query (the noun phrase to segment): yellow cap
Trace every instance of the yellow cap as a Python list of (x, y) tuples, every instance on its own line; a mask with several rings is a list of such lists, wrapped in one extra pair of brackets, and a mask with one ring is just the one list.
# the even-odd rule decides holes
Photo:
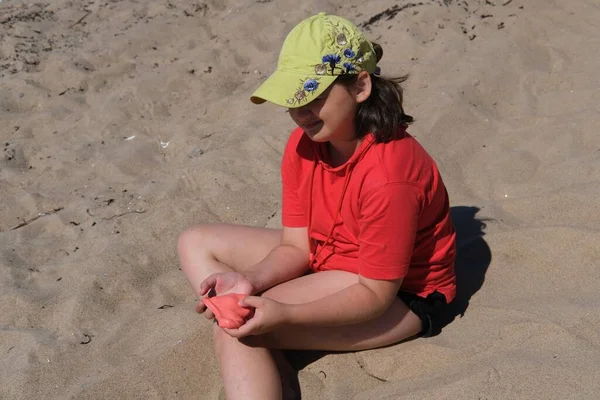
[(353, 23), (341, 17), (320, 13), (303, 21), (293, 28), (284, 41), (279, 57), (277, 69), (252, 95), (251, 101), (257, 105), (268, 101), (284, 107), (295, 108), (309, 103), (321, 94), (341, 75), (354, 74), (364, 71), (375, 74), (377, 61), (375, 52), (372, 45)]

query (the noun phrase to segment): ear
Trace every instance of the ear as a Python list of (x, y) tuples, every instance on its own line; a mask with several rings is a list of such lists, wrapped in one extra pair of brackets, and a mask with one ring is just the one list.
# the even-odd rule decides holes
[(357, 103), (361, 103), (365, 101), (370, 97), (372, 89), (372, 82), (370, 74), (366, 71), (361, 71), (358, 75), (357, 79), (354, 85), (355, 91), (355, 96)]

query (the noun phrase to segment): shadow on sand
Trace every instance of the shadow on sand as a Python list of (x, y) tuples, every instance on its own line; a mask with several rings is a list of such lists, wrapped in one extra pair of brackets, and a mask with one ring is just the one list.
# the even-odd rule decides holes
[(480, 209), (476, 207), (463, 206), (451, 207), (451, 217), (456, 230), (456, 238), (457, 256), (455, 267), (457, 286), (457, 292), (455, 298), (442, 315), (442, 327), (448, 325), (458, 316), (464, 316), (468, 308), (471, 297), (483, 286), (487, 270), (491, 262), (491, 250), (483, 238), (487, 220), (475, 218)]

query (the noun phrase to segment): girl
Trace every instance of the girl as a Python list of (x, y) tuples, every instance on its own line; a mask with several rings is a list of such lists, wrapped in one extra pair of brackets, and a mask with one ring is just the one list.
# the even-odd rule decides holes
[[(200, 296), (234, 293), (248, 296), (238, 304), (255, 311), (239, 329), (227, 329), (214, 325), (214, 342), (227, 399), (278, 399), (282, 397), (281, 379), (276, 361), (279, 349), (300, 349), (354, 351), (390, 345), (418, 335), (429, 336), (439, 330), (439, 307), (452, 301), (455, 294), (455, 233), (450, 219), (447, 193), (434, 161), (405, 129), (413, 119), (403, 111), (401, 83), (405, 78), (390, 80), (380, 77), (377, 63), (382, 55), (381, 47), (368, 42), (357, 27), (343, 18), (322, 13), (302, 22), (291, 31), (283, 44), (277, 69), (257, 90), (251, 99), (255, 104), (268, 101), (287, 108), (292, 119), (298, 126), (290, 135), (282, 160), (282, 230), (226, 225), (202, 225), (189, 229), (181, 235), (178, 246), (181, 266), (195, 293)], [(215, 315), (201, 301), (195, 308), (211, 320)]]

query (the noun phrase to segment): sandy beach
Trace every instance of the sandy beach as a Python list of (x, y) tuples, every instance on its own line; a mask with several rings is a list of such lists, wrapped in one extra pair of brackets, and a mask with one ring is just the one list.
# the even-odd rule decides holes
[(194, 312), (195, 297), (178, 267), (176, 245), (179, 232), (199, 222), (221, 222), (280, 227), (280, 159), (293, 122), (281, 107), (252, 105), (248, 96), (273, 71), (284, 36), (301, 20), (320, 11), (342, 15), (363, 28), (368, 38), (383, 45), (382, 73), (389, 76), (411, 74), (405, 86), (405, 110), (417, 119), (409, 130), (436, 159), (450, 195), (453, 219), (458, 232), (458, 295), (440, 335), (377, 350), (345, 354), (287, 353), (297, 369), (303, 399), (476, 399), (599, 399), (600, 390), (600, 4), (593, 0), (468, 0), (374, 1), (210, 0), (57, 0), (42, 2), (4, 1), (0, 4), (0, 195), (0, 399), (224, 399), (212, 347), (209, 322)]

